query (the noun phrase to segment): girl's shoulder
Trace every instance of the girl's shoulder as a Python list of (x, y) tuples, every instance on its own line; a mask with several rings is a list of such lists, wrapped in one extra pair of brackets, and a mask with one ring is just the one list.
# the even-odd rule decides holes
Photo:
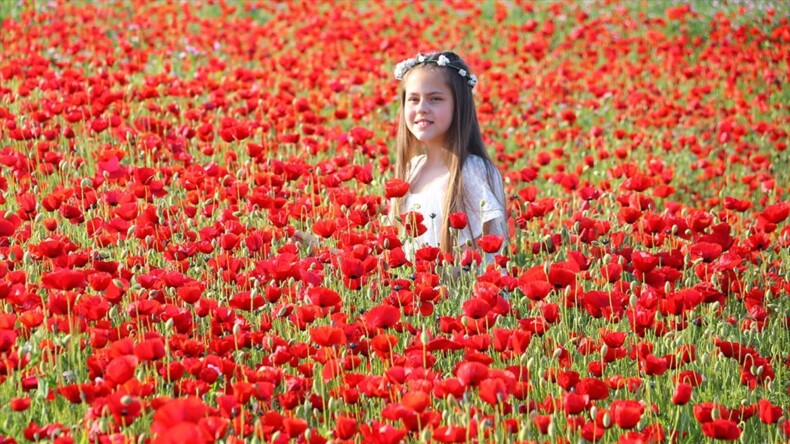
[(467, 177), (472, 178), (487, 177), (490, 171), (497, 171), (496, 167), (485, 159), (476, 155), (469, 155), (466, 159), (462, 168), (462, 174)]

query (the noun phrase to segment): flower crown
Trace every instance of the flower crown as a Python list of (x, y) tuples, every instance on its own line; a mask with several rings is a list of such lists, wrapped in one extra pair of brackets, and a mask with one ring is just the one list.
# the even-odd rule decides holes
[(397, 80), (402, 80), (406, 73), (414, 67), (421, 64), (432, 63), (442, 67), (448, 67), (457, 70), (458, 74), (466, 79), (468, 84), (473, 88), (478, 82), (477, 76), (468, 72), (467, 70), (459, 66), (453, 65), (445, 55), (439, 55), (437, 59), (432, 59), (422, 54), (418, 54), (418, 56), (403, 61), (397, 64), (394, 71), (394, 75)]

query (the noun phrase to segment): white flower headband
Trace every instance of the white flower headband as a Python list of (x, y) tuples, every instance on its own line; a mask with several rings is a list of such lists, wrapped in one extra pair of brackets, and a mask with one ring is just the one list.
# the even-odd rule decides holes
[(421, 64), (432, 63), (442, 67), (448, 67), (457, 70), (458, 74), (466, 79), (468, 84), (473, 88), (478, 82), (477, 76), (468, 72), (467, 70), (461, 67), (453, 65), (445, 55), (440, 55), (435, 59), (430, 59), (422, 54), (420, 54), (413, 58), (407, 59), (397, 64), (394, 71), (394, 75), (397, 80), (402, 80), (406, 73), (414, 67)]

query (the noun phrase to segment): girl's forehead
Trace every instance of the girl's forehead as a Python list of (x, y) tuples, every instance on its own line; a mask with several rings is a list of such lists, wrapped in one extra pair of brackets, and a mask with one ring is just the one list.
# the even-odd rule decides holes
[(404, 82), (404, 88), (406, 92), (427, 92), (431, 91), (450, 92), (450, 88), (447, 84), (446, 76), (440, 70), (419, 68), (409, 72)]

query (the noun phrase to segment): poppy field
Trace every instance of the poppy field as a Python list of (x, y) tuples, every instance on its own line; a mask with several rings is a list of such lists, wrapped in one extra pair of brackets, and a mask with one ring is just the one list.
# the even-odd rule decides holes
[[(726, 441), (780, 443), (790, 440), (790, 92), (786, 83), (790, 58), (790, 6), (760, 2), (589, 1), (413, 2), (149, 2), (122, 0), (112, 2), (10, 1), (0, 3), (0, 443), (253, 442), (559, 442), (654, 443)], [(395, 64), (422, 51), (450, 49), (462, 55), (480, 81), (473, 90), (484, 140), (505, 181), (510, 239), (485, 238), (480, 251), (422, 248), (411, 257), (402, 247), (411, 234), (387, 218), (389, 200), (408, 190), (392, 176), (400, 83), (392, 75)]]

